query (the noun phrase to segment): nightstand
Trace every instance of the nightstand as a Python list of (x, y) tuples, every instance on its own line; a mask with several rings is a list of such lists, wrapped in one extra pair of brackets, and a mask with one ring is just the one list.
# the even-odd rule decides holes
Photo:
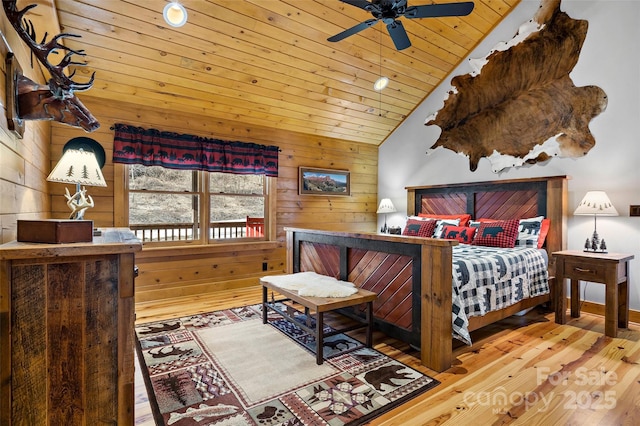
[(552, 253), (556, 261), (556, 284), (554, 292), (555, 316), (556, 323), (566, 324), (566, 292), (565, 279), (569, 279), (571, 283), (571, 317), (578, 318), (580, 313), (579, 281), (584, 281), (605, 284), (605, 336), (616, 337), (618, 328), (627, 328), (629, 319), (628, 276), (628, 262), (633, 259), (635, 255), (619, 253), (598, 253), (573, 250), (566, 250)]

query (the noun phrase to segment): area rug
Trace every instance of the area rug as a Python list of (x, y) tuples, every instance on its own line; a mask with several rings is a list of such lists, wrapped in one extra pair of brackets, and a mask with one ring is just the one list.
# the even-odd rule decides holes
[[(310, 425), (350, 426), (363, 424), (440, 383), (344, 334), (325, 338), (323, 353), (325, 360), (322, 365), (316, 365), (314, 337), (276, 313), (268, 311), (269, 324), (262, 324), (262, 306), (258, 304), (136, 326), (139, 359), (157, 425)], [(292, 311), (298, 321), (308, 320), (302, 312)]]

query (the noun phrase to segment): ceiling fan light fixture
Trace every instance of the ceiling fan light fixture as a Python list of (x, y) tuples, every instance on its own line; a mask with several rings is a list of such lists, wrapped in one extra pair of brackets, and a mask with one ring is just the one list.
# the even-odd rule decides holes
[(163, 12), (163, 16), (165, 20), (170, 26), (177, 27), (181, 27), (186, 23), (187, 19), (187, 12), (184, 6), (183, 6), (177, 2), (170, 2), (165, 5)]
[(375, 91), (380, 91), (387, 87), (389, 83), (389, 78), (385, 76), (382, 76), (375, 81), (373, 86)]
[(399, 18), (414, 19), (459, 16), (467, 16), (473, 11), (474, 5), (473, 1), (462, 2), (429, 4), (414, 6), (408, 6), (408, 0), (340, 0), (343, 2), (359, 8), (370, 13), (373, 17), (328, 38), (328, 42), (337, 42), (375, 25), (378, 21), (382, 21), (386, 26), (389, 34), (397, 50), (401, 51), (411, 46), (411, 42), (405, 29)]

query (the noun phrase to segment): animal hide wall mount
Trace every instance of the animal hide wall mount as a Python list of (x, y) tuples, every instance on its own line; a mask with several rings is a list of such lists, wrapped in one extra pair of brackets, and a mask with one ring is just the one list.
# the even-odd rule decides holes
[(441, 110), (426, 119), (425, 125), (438, 125), (443, 131), (430, 151), (441, 146), (468, 157), (471, 171), (476, 171), (480, 158), (487, 157), (496, 173), (506, 168), (546, 161), (552, 157), (583, 157), (596, 143), (589, 129), (589, 122), (607, 108), (607, 96), (603, 90), (595, 86), (575, 87), (569, 75), (576, 64), (587, 32), (588, 22), (571, 18), (560, 10), (560, 0), (542, 0), (540, 8), (532, 20), (522, 25), (513, 40), (496, 46), (483, 60), (469, 60), (475, 72), (452, 78), (452, 87)]

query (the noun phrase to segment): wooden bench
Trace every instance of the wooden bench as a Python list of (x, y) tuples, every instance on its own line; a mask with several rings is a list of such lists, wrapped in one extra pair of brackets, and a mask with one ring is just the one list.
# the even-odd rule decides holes
[[(300, 296), (297, 291), (284, 289), (271, 282), (266, 277), (260, 280), (263, 290), (263, 323), (267, 325), (267, 312), (269, 308), (314, 336), (316, 341), (316, 363), (319, 365), (323, 363), (323, 346), (324, 338), (349, 331), (366, 327), (366, 347), (372, 347), (373, 317), (373, 301), (377, 298), (377, 294), (360, 288), (355, 294), (344, 297), (320, 297)], [(363, 303), (367, 304), (365, 320), (356, 316), (356, 324), (326, 333), (323, 332), (324, 326), (324, 313), (343, 308), (355, 306)], [(278, 302), (294, 301), (304, 307), (307, 320), (306, 325), (294, 319), (292, 315), (277, 307)], [(268, 292), (269, 288), (284, 297), (276, 300), (272, 294), (272, 300), (268, 301)], [(311, 327), (310, 316), (310, 311), (315, 312), (316, 323), (315, 330)]]

